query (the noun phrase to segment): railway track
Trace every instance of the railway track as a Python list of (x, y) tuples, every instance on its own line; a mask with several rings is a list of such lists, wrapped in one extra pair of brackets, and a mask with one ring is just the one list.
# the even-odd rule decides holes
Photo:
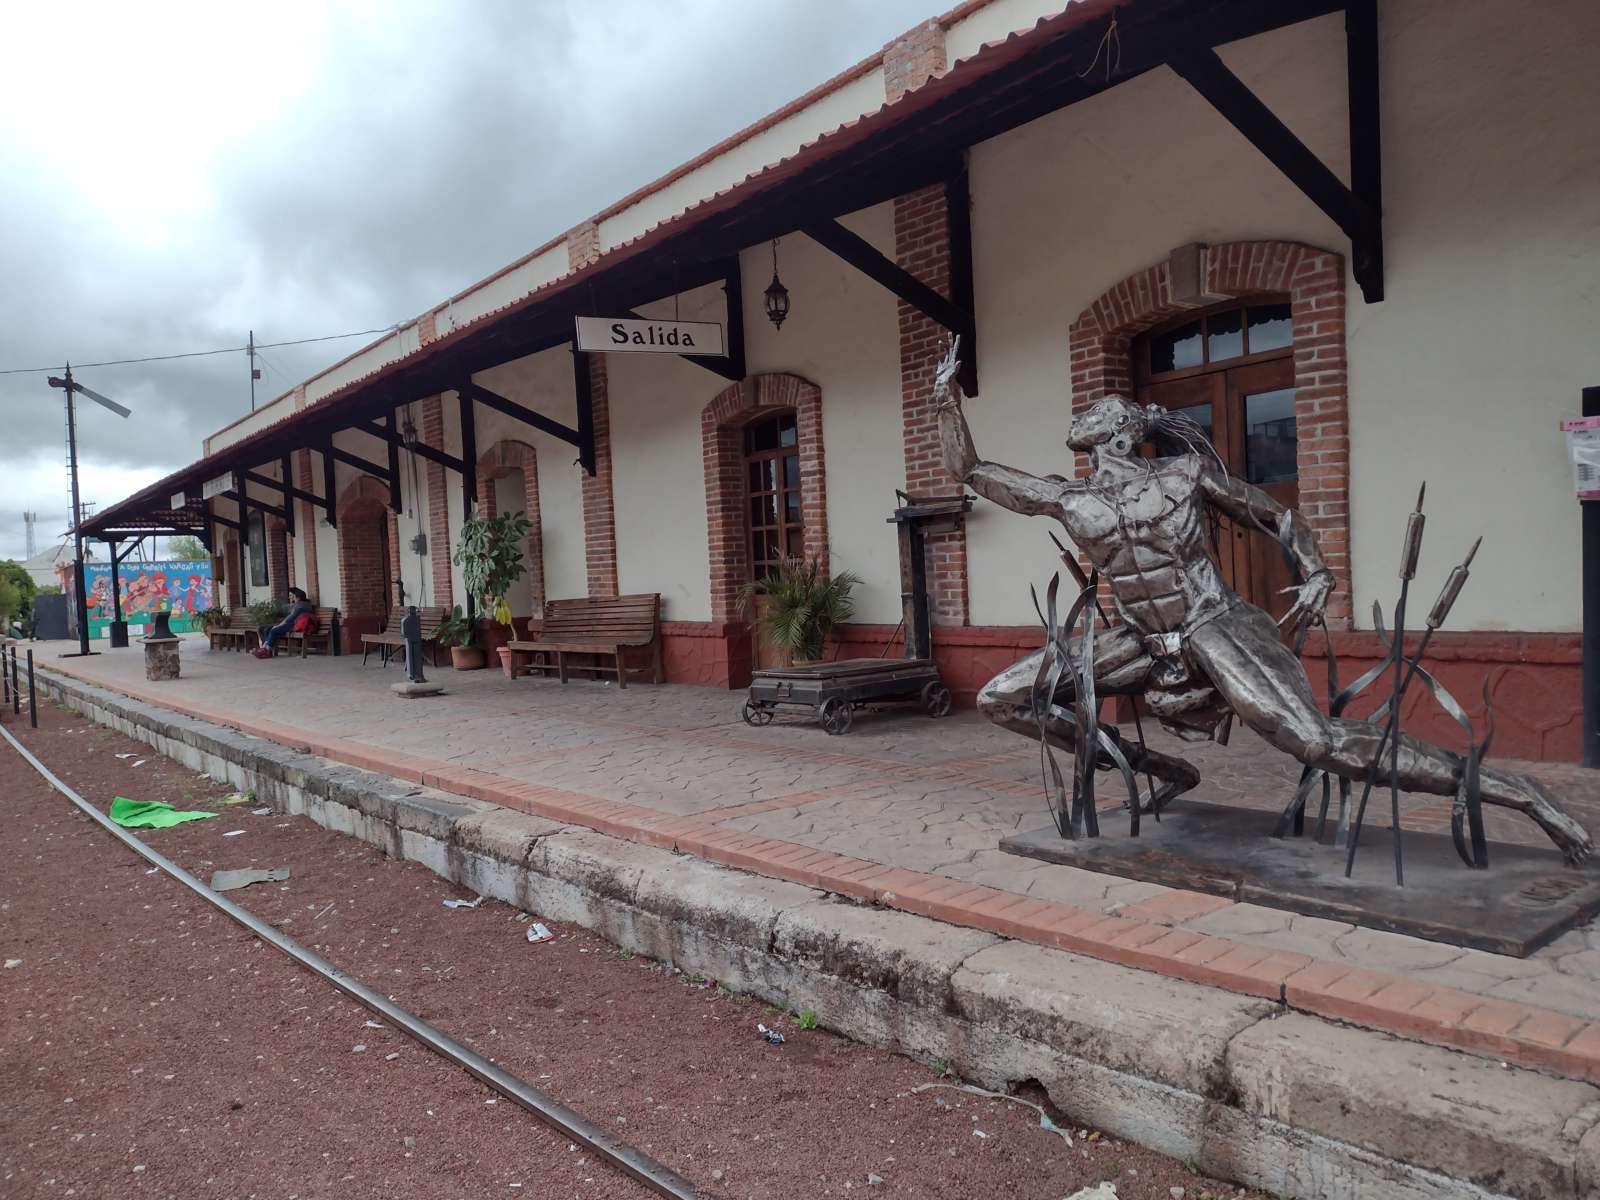
[(234, 921), (427, 1048), (508, 1099), (618, 1171), (628, 1175), (657, 1194), (677, 1200), (693, 1200), (699, 1195), (687, 1180), (637, 1148), (619, 1140), (557, 1100), (507, 1072), (365, 984), (217, 892), (112, 821), (58, 777), (2, 725), (0, 736), (54, 789), (67, 797), (81, 812), (139, 856)]

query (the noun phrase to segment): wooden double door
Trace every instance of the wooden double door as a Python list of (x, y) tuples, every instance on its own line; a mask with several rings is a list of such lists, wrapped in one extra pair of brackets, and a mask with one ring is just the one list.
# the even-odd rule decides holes
[[(1287, 508), (1298, 504), (1294, 371), (1292, 357), (1281, 357), (1142, 384), (1138, 398), (1184, 413), (1206, 432), (1231, 473), (1257, 486)], [(1298, 582), (1275, 538), (1275, 524), (1265, 519), (1266, 532), (1249, 524), (1218, 517), (1211, 522), (1215, 556), (1225, 579), (1241, 596), (1279, 618), (1288, 610), (1293, 598), (1282, 591)], [(1182, 453), (1187, 447), (1156, 442), (1156, 454)]]

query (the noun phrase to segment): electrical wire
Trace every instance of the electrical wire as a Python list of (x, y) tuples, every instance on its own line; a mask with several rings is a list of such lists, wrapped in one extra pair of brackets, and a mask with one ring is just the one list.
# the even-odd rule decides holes
[[(146, 363), (247, 352), (251, 347), (245, 345), (217, 349), (128, 359), (81, 363), (77, 364), (80, 368), (100, 367)], [(399, 323), (382, 328), (269, 343), (259, 343), (254, 346), (256, 350), (302, 345), (394, 332), (400, 328)], [(59, 370), (63, 365), (59, 364), (33, 368), (17, 368), (0, 370), (0, 375), (35, 374)]]

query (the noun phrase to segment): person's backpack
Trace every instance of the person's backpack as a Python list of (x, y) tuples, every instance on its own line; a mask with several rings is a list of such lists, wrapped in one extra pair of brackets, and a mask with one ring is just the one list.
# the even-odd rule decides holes
[(297, 634), (308, 634), (315, 631), (316, 623), (316, 617), (314, 612), (305, 612), (296, 617), (290, 631)]

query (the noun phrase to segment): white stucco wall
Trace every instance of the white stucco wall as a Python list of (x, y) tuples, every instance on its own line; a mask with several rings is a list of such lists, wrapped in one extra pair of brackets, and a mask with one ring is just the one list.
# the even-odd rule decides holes
[(286, 394), (265, 403), (230, 426), (219, 430), (203, 440), (203, 453), (208, 455), (235, 443), (247, 436), (290, 415), (294, 411), (292, 394)]
[[(831, 558), (835, 569), (851, 569), (864, 578), (857, 594), (857, 620), (893, 623), (900, 618), (895, 532), (882, 521), (894, 507), (893, 486), (902, 481), (896, 304), (888, 293), (798, 233), (783, 240), (779, 253), (780, 274), (791, 293), (791, 314), (780, 331), (764, 317), (762, 294), (772, 275), (769, 247), (747, 250), (741, 257), (748, 373), (791, 372), (819, 385), (822, 394)], [(666, 620), (709, 620), (710, 612), (705, 480), (699, 414), (729, 383), (698, 366), (670, 356), (610, 355), (606, 357), (610, 390), (619, 580), (622, 591), (660, 591)], [(893, 206), (884, 205), (846, 218), (844, 223), (885, 251), (892, 252)], [(724, 320), (720, 284), (686, 295), (678, 306), (682, 319)], [(646, 315), (671, 317), (671, 300), (645, 307)]]
[[(1478, 531), (1486, 535), (1484, 553), (1451, 622), (1458, 628), (1571, 629), (1578, 624), (1577, 521), (1554, 422), (1576, 406), (1579, 386), (1600, 379), (1594, 331), (1600, 315), (1600, 141), (1592, 133), (1600, 86), (1585, 49), (1600, 37), (1600, 9), (1572, 0), (1543, 8), (1537, 23), (1503, 0), (1404, 0), (1382, 6), (1387, 301), (1368, 308), (1350, 285), (1349, 333), (1354, 597), (1358, 623), (1367, 624), (1373, 598), (1392, 604), (1399, 526), (1422, 478), (1431, 481), (1427, 592)], [(1065, 471), (1071, 460), (1061, 444), (1071, 417), (1066, 330), (1078, 312), (1106, 288), (1189, 241), (1291, 239), (1349, 252), (1345, 237), (1180, 79), (1164, 69), (973, 148), (973, 212), (982, 394), (967, 407), (980, 454), (1036, 472)], [(1348, 177), (1343, 22), (1335, 15), (1222, 49), (1224, 59), (1341, 177)], [(970, 527), (972, 620), (979, 624), (1033, 622), (1026, 584), (1047, 580), (1054, 559), (1043, 526), (980, 502)]]
[(1030, 28), (1043, 17), (1061, 12), (1068, 6), (1063, 0), (994, 0), (946, 29), (946, 54), (950, 63), (969, 57), (987, 43), (1003, 40), (1008, 34)]
[[(574, 464), (576, 449), (572, 445), (479, 404), (475, 420), (479, 455), (503, 438), (532, 444), (537, 454), (546, 599), (583, 597), (588, 592), (582, 512), (581, 469)], [(575, 429), (577, 417), (571, 352), (564, 346), (520, 359), (473, 376), (482, 386)], [(447, 426), (459, 440), (459, 427), (454, 392), (447, 395)], [(452, 530), (459, 525), (459, 483), (449, 475), (456, 498), (452, 502)], [(458, 595), (462, 594), (458, 568), (454, 568)]]
[(598, 229), (601, 249), (609, 248), (631, 239), (698, 202), (787, 157), (815, 138), (882, 106), (885, 99), (883, 68), (874, 67), (798, 112), (730, 148), (722, 154), (599, 223)]

